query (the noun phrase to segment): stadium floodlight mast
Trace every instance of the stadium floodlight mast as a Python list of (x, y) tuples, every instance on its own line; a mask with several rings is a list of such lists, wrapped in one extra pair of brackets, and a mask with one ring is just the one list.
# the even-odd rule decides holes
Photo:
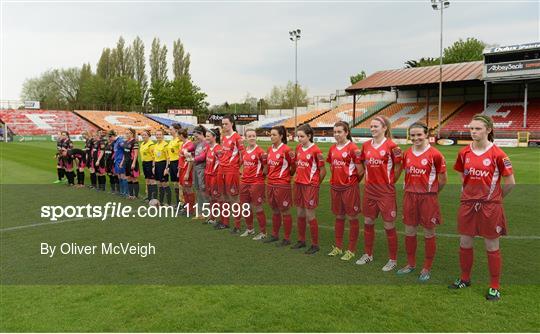
[[(289, 38), (295, 45), (295, 83), (294, 104), (294, 126), (295, 128), (294, 133), (296, 133), (297, 125), (297, 104), (298, 88), (297, 67), (298, 60), (297, 53), (297, 47), (298, 41), (301, 37), (301, 32), (300, 28), (295, 30), (289, 31)], [(294, 135), (293, 133), (293, 137), (294, 139)]]
[[(443, 69), (442, 71), (443, 51), (443, 15), (444, 9), (448, 8), (450, 4), (450, 1), (444, 0), (431, 0), (431, 5), (434, 10), (440, 10), (440, 50), (439, 73), (439, 94), (438, 115), (437, 138), (440, 138), (440, 132), (442, 117), (442, 75)], [(429, 110), (425, 111), (429, 114)]]

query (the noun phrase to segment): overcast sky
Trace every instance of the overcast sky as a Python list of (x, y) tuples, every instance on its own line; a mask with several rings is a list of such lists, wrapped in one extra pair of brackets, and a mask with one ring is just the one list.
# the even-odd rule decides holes
[[(156, 3), (99, 3), (55, 2), (3, 3), (1, 21), (2, 30), (1, 99), (19, 99), (21, 87), (25, 79), (36, 76), (50, 68), (71, 67), (90, 62), (94, 70), (103, 47), (113, 47), (121, 34), (130, 43), (138, 35), (145, 41), (147, 58), (153, 37), (159, 37), (169, 48), (169, 76), (172, 76), (172, 42), (179, 37), (191, 56), (191, 72), (194, 82), (205, 91), (211, 104), (239, 101), (249, 92), (252, 96), (265, 97), (274, 85), (283, 85), (289, 80), (294, 80), (294, 45), (288, 38), (288, 31), (299, 27), (302, 31), (298, 54), (300, 84), (307, 87), (310, 95), (326, 95), (349, 86), (349, 76), (363, 70), (370, 74), (376, 71), (403, 67), (404, 61), (425, 56), (439, 56), (439, 14), (432, 10), (428, 0), (416, 1), (396, 1), (293, 3), (218, 3)], [(539, 1), (454, 1), (444, 14), (444, 47), (459, 38), (476, 37), (486, 42), (504, 45), (540, 41)]]

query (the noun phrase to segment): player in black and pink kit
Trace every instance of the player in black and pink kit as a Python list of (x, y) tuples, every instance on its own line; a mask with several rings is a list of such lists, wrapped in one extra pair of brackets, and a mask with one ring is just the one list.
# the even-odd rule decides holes
[(119, 192), (119, 185), (118, 178), (114, 172), (114, 141), (112, 136), (107, 136), (107, 142), (105, 146), (104, 156), (103, 158), (105, 162), (105, 171), (109, 178), (109, 181), (112, 195)]
[(85, 178), (84, 170), (86, 162), (86, 154), (83, 150), (76, 148), (72, 148), (68, 153), (71, 157), (76, 163), (76, 167), (77, 183), (76, 187), (81, 188), (79, 187), (84, 187), (84, 176)]
[(52, 183), (61, 183), (65, 175), (65, 170), (63, 165), (63, 161), (61, 153), (62, 149), (62, 145), (65, 138), (63, 137), (62, 133), (59, 133), (57, 137), (56, 145), (57, 151), (54, 157), (57, 161), (57, 175), (58, 179)]
[(134, 129), (130, 128), (125, 132), (126, 140), (124, 147), (124, 153), (123, 164), (125, 168), (126, 173), (125, 174), (127, 178), (128, 182), (128, 199), (134, 199), (138, 198), (139, 192), (139, 184), (138, 180), (139, 174), (138, 153), (139, 149), (139, 145), (137, 141), (137, 135)]
[(97, 182), (97, 168), (96, 164), (98, 156), (98, 152), (101, 138), (102, 136), (102, 130), (97, 130), (92, 139), (90, 149), (90, 153), (91, 159), (90, 157), (89, 167), (91, 184), (90, 188), (98, 189)]
[(62, 161), (62, 164), (64, 168), (66, 176), (68, 180), (68, 185), (73, 186), (74, 184), (75, 173), (73, 171), (74, 164), (73, 163), (73, 158), (68, 154), (71, 149), (73, 149), (73, 144), (71, 140), (67, 131), (63, 131), (62, 134), (63, 140), (61, 143), (61, 151), (60, 153)]
[(94, 167), (97, 175), (98, 190), (105, 191), (106, 185), (106, 158), (105, 154), (106, 152), (107, 140), (102, 135), (98, 140), (93, 143), (97, 144), (97, 149), (94, 153), (95, 157)]

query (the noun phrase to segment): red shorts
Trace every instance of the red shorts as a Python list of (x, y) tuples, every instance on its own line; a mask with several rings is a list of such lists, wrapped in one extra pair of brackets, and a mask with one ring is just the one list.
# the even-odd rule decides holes
[(461, 202), (458, 212), (458, 230), (459, 234), (471, 236), (481, 236), (488, 239), (494, 239), (506, 234), (507, 230), (506, 225), (506, 220), (504, 210), (502, 203), (482, 202)]
[(424, 228), (431, 229), (442, 223), (440, 212), (440, 207), (437, 194), (433, 193), (421, 193), (405, 192), (403, 203), (403, 223), (406, 225), (415, 226), (422, 225)]
[(218, 173), (218, 178), (219, 192), (223, 195), (235, 196), (239, 194), (239, 190), (240, 176), (238, 172), (234, 173)]
[(263, 205), (265, 198), (265, 184), (258, 184), (240, 183), (240, 203), (248, 203), (256, 205)]
[(213, 201), (217, 200), (220, 196), (217, 175), (213, 175), (205, 174), (205, 187), (208, 198), (209, 196)]
[(272, 209), (277, 209), (281, 210), (286, 209), (290, 207), (292, 203), (292, 192), (290, 184), (280, 185), (273, 185), (267, 184), (267, 200), (269, 204)]
[(396, 200), (395, 196), (388, 196), (384, 197), (380, 197), (375, 199), (371, 198), (364, 197), (363, 204), (363, 211), (365, 217), (374, 220), (381, 214), (382, 218), (385, 222), (391, 222), (395, 221), (397, 213), (397, 207)]
[(332, 211), (334, 215), (341, 215), (355, 216), (361, 212), (360, 198), (360, 194), (359, 185), (355, 184), (347, 187), (339, 188), (331, 187), (331, 193)]
[(314, 209), (318, 207), (319, 201), (319, 186), (308, 185), (295, 183), (294, 190), (294, 202), (297, 207), (308, 209)]
[(180, 186), (187, 187), (191, 187), (193, 183), (193, 176), (192, 169), (190, 172), (188, 176), (187, 180), (184, 180), (186, 173), (188, 169), (186, 168), (182, 168), (184, 169), (179, 169), (178, 173), (179, 177), (178, 182)]

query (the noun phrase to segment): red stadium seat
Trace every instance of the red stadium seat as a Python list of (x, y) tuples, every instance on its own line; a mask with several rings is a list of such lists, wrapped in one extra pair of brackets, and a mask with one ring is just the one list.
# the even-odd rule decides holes
[(15, 135), (29, 136), (54, 135), (61, 131), (67, 131), (72, 135), (79, 135), (84, 131), (92, 131), (97, 129), (91, 124), (70, 111), (56, 110), (18, 110), (8, 109), (6, 110), (0, 110), (0, 119), (2, 123), (6, 123), (10, 131)]

